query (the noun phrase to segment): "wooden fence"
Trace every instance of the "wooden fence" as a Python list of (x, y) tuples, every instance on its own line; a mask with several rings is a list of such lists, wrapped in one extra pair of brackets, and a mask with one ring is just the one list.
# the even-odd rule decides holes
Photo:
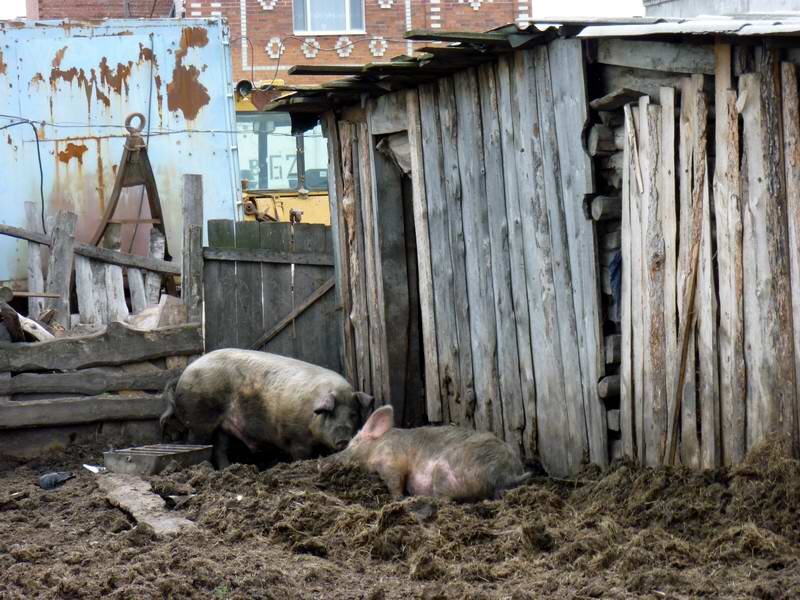
[[(688, 466), (710, 468), (738, 463), (750, 448), (772, 435), (784, 435), (799, 449), (797, 378), (800, 371), (800, 262), (797, 236), (800, 229), (800, 122), (796, 65), (782, 61), (780, 48), (717, 45), (712, 55), (715, 81), (712, 90), (701, 74), (687, 76), (638, 101), (638, 106), (626, 110), (626, 135), (623, 192), (623, 298), (622, 433), (625, 453), (651, 465), (677, 460)], [(713, 139), (713, 164), (706, 150)]]
[(229, 347), (257, 349), (293, 357), (341, 372), (338, 315), (335, 303), (331, 231), (323, 225), (221, 220), (210, 220), (208, 224), (209, 247), (204, 248), (205, 314), (206, 347), (208, 351)]
[(578, 40), (558, 40), (548, 45), (506, 55), (498, 61), (368, 103), (365, 112), (354, 109), (326, 117), (332, 165), (329, 169), (341, 297), (345, 318), (343, 336), (347, 374), (375, 395), (378, 404), (390, 402), (401, 409), (415, 398), (396, 394), (390, 377), (397, 371), (391, 351), (397, 340), (395, 317), (390, 314), (389, 275), (398, 273), (387, 250), (387, 234), (404, 223), (385, 213), (392, 197), (376, 148), (388, 132), (407, 130), (413, 207), (412, 227), (405, 227), (406, 245), (414, 241), (419, 300), (426, 414), (431, 422), (450, 422), (495, 432), (530, 456), (537, 454), (551, 474), (574, 473), (584, 456), (601, 465), (608, 461), (606, 413), (596, 387), (605, 370), (593, 221), (583, 214), (584, 197), (593, 192), (591, 162), (581, 143), (581, 131), (589, 116), (582, 46)]

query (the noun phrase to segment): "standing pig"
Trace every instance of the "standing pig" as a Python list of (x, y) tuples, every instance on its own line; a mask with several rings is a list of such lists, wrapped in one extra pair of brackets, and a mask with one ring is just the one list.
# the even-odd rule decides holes
[(481, 433), (457, 427), (424, 427), (412, 429), (394, 429), (393, 424), (393, 408), (384, 406), (373, 413), (345, 450), (338, 454), (334, 459), (358, 465), (380, 475), (394, 497), (400, 497), (404, 494), (447, 497), (456, 500), (475, 500), (498, 497), (506, 490), (524, 483), (531, 477), (511, 447), (490, 433)]
[(289, 454), (294, 459), (303, 459), (345, 448), (363, 421), (362, 414), (372, 404), (372, 396), (355, 391), (345, 379), (333, 371), (288, 357), (255, 351), (232, 349), (223, 349), (208, 353), (188, 366), (177, 381), (170, 384), (164, 392), (169, 404), (161, 419), (162, 429), (169, 419), (176, 418), (188, 432), (188, 443), (209, 443), (215, 440), (215, 456), (218, 469), (227, 466), (227, 434), (239, 438), (252, 452), (266, 444), (273, 445)]

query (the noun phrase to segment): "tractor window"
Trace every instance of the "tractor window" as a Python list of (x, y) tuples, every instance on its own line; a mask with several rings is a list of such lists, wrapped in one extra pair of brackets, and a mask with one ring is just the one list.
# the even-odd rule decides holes
[(239, 112), (237, 118), (240, 176), (248, 190), (266, 190), (273, 191), (306, 189), (310, 191), (327, 189), (327, 145), (319, 125), (301, 135), (292, 135), (290, 118), (287, 113), (257, 113)]

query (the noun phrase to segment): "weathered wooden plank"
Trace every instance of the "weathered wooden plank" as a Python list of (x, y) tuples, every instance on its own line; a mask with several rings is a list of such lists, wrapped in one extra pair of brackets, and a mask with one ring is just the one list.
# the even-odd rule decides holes
[[(141, 270), (130, 268), (127, 271), (128, 288), (130, 293), (131, 311), (134, 314), (139, 313), (147, 308), (148, 306), (144, 280), (144, 275)], [(197, 323), (202, 320), (202, 314), (200, 318), (194, 319)], [(78, 260), (80, 257), (76, 257), (76, 266)]]
[[(107, 322), (124, 321), (129, 317), (129, 311), (125, 299), (125, 291), (122, 267), (115, 264), (106, 264), (100, 265), (95, 263), (97, 268), (103, 270), (104, 276), (103, 280), (106, 296)], [(121, 244), (121, 224), (108, 224), (101, 243), (105, 249), (118, 252)], [(99, 293), (96, 288), (95, 294)]]
[[(42, 259), (42, 245), (28, 242), (27, 271), (27, 288), (29, 292), (44, 292), (45, 288)], [(43, 234), (42, 229), (40, 209), (35, 202), (25, 201), (26, 228), (31, 231)], [(29, 297), (28, 302), (28, 314), (30, 318), (37, 319), (44, 308), (46, 302), (40, 297)]]
[[(800, 256), (796, 250), (800, 247), (800, 103), (798, 99), (798, 86), (797, 69), (794, 64), (782, 63), (781, 68), (783, 111), (783, 129), (788, 231), (788, 240), (791, 289), (795, 371), (795, 383), (800, 382)], [(798, 418), (800, 411), (800, 394), (796, 393), (794, 411), (794, 426), (791, 434), (795, 456), (800, 452), (800, 436)]]
[[(341, 368), (339, 354), (339, 345), (335, 315), (335, 294), (329, 294), (320, 291), (321, 286), (329, 286), (328, 290), (335, 288), (334, 272), (330, 267), (302, 265), (295, 265), (293, 280), (293, 296), (294, 314), (286, 316), (295, 328), (293, 357), (339, 372)], [(331, 254), (330, 228), (320, 224), (310, 224), (298, 223), (293, 226), (294, 242), (294, 250)]]
[[(162, 282), (162, 274), (146, 270), (145, 275), (145, 283), (148, 305), (158, 305)], [(166, 246), (166, 240), (164, 234), (154, 226), (150, 231), (149, 248), (149, 254), (150, 258), (160, 260), (164, 258)]]
[(406, 237), (403, 198), (402, 173), (391, 159), (381, 152), (371, 151), (370, 156), (373, 173), (373, 192), (376, 227), (376, 235), (379, 251), (376, 257), (380, 264), (380, 299), (383, 303), (383, 334), (387, 340), (385, 370), (389, 385), (389, 399), (395, 410), (395, 419), (398, 425), (409, 426), (411, 422), (406, 415), (406, 379), (409, 348), (409, 286), (405, 239)]
[(458, 410), (464, 400), (462, 383), (471, 385), (471, 382), (462, 382), (459, 358), (459, 342), (455, 300), (455, 287), (449, 231), (448, 204), (446, 200), (445, 175), (443, 159), (442, 137), (436, 91), (432, 84), (423, 84), (419, 89), (422, 157), (424, 168), (421, 173), (424, 177), (431, 260), (432, 293), (434, 297), (439, 384), (441, 403), (441, 420), (445, 423), (463, 418), (463, 413)]
[(63, 211), (59, 211), (56, 216), (54, 226), (52, 230), (52, 244), (49, 258), (46, 291), (52, 293), (59, 294), (58, 298), (47, 299), (46, 306), (55, 310), (54, 320), (66, 329), (70, 329), (70, 313), (69, 298), (73, 259), (74, 237), (77, 218), (76, 214)]
[[(754, 256), (755, 280), (749, 283), (745, 277), (745, 286), (756, 284), (758, 325), (760, 330), (760, 343), (754, 344), (746, 337), (746, 347), (751, 351), (748, 357), (748, 381), (752, 378), (754, 386), (748, 390), (748, 448), (774, 433), (791, 433), (794, 428), (794, 351), (792, 338), (789, 253), (786, 226), (786, 195), (783, 166), (783, 150), (777, 56), (777, 50), (764, 50), (758, 74), (744, 75), (739, 79), (745, 95), (743, 102), (744, 142), (747, 154), (748, 205), (754, 254), (744, 251), (745, 256)], [(745, 313), (746, 328), (749, 314)]]
[(0, 405), (0, 429), (12, 429), (86, 423), (104, 421), (156, 419), (163, 411), (165, 407), (162, 395), (139, 394), (119, 396), (110, 395), (44, 400), (15, 401)]
[[(235, 292), (236, 296), (237, 334), (237, 346), (243, 348), (250, 348), (255, 340), (264, 332), (260, 329), (263, 324), (262, 303), (262, 279), (261, 266), (257, 263), (236, 261), (236, 281)], [(237, 248), (250, 249), (257, 249), (260, 244), (260, 224), (256, 221), (236, 221), (235, 226), (236, 243)], [(288, 270), (292, 267), (284, 266)]]
[(153, 359), (173, 355), (187, 355), (203, 353), (203, 341), (197, 324), (164, 328), (156, 331), (144, 332), (133, 329), (122, 323), (110, 323), (106, 331), (94, 335), (71, 338), (57, 338), (49, 341), (30, 343), (0, 344), (0, 371), (21, 372), (39, 370), (66, 370), (127, 363)]
[[(262, 325), (259, 333), (268, 332), (289, 314), (294, 307), (292, 292), (292, 274), (290, 265), (262, 263), (261, 268)], [(262, 250), (280, 252), (292, 249), (292, 225), (288, 223), (276, 223), (264, 222), (259, 225), (259, 244)], [(288, 356), (292, 356), (294, 351), (294, 329), (290, 328), (272, 339), (264, 350)]]
[(620, 109), (625, 105), (635, 101), (646, 92), (624, 88), (618, 88), (611, 91), (604, 96), (591, 101), (590, 106), (593, 110), (600, 111), (612, 111)]
[(480, 200), (485, 206), (488, 234), (490, 243), (491, 281), (496, 329), (496, 348), (499, 394), (492, 406), (492, 430), (519, 449), (523, 448), (523, 435), (525, 424), (520, 375), (520, 368), (512, 292), (511, 266), (509, 252), (509, 240), (500, 126), (495, 65), (487, 64), (478, 67), (479, 101), (482, 129), (484, 182), (486, 193), (484, 198), (489, 197), (488, 190), (492, 190), (492, 211), (490, 216), (487, 199)]
[(612, 38), (600, 38), (597, 43), (597, 62), (609, 65), (659, 71), (665, 71), (670, 73), (707, 74), (714, 74), (714, 51), (712, 45), (685, 44)]
[(252, 248), (215, 248), (207, 247), (202, 249), (203, 259), (208, 260), (265, 263), (284, 265), (297, 264), (295, 265), (333, 266), (334, 260), (330, 253), (293, 252)]
[(181, 294), (183, 302), (187, 307), (189, 322), (202, 322), (203, 312), (203, 210), (203, 198), (202, 175), (184, 174), (182, 199), (184, 223), (183, 234), (181, 280)]
[(664, 245), (663, 270), (663, 308), (665, 351), (666, 407), (665, 439), (661, 443), (662, 455), (667, 443), (671, 436), (671, 418), (675, 396), (675, 384), (674, 375), (676, 371), (678, 334), (677, 289), (677, 237), (678, 219), (676, 199), (675, 178), (676, 161), (675, 156), (675, 89), (671, 87), (662, 87), (659, 98), (661, 107), (660, 144), (658, 167), (658, 191), (659, 195), (658, 216), (661, 226)]
[(361, 207), (363, 223), (367, 292), (367, 308), (369, 316), (369, 331), (373, 392), (376, 407), (389, 403), (391, 395), (388, 367), (388, 352), (385, 325), (382, 267), (380, 257), (380, 223), (377, 216), (379, 209), (373, 159), (374, 145), (368, 124), (359, 124), (357, 128), (358, 134), (358, 157)]
[[(459, 392), (451, 397), (449, 419), (458, 425), (471, 426), (474, 422), (475, 390), (469, 314), (470, 310), (467, 290), (466, 269), (466, 255), (462, 214), (463, 193), (457, 153), (459, 135), (453, 82), (452, 78), (442, 78), (437, 82), (438, 100), (438, 123), (441, 133), (439, 143), (442, 153), (442, 168), (431, 172), (432, 176), (444, 179), (444, 201), (446, 205), (445, 220), (446, 229), (441, 232), (448, 243), (443, 254), (445, 259), (440, 265), (444, 271), (442, 276), (451, 280), (453, 288), (454, 325), (455, 339), (451, 340), (459, 371)], [(439, 277), (434, 261), (435, 286)], [(426, 185), (433, 185), (428, 179), (426, 170)], [(426, 111), (423, 106), (422, 111), (424, 117)], [(440, 343), (440, 357), (443, 350)], [(437, 311), (440, 304), (437, 299)]]
[(638, 225), (633, 214), (634, 199), (632, 195), (636, 193), (633, 189), (634, 183), (631, 176), (633, 155), (630, 143), (635, 140), (633, 119), (629, 107), (624, 109), (626, 134), (624, 142), (624, 158), (622, 184), (622, 202), (623, 210), (621, 232), (622, 277), (621, 286), (621, 323), (622, 351), (620, 371), (620, 410), (622, 451), (625, 456), (634, 459), (637, 455), (634, 400), (633, 359), (633, 317), (632, 294), (633, 277), (632, 270), (634, 248), (632, 243), (633, 227)]
[[(517, 354), (520, 375), (522, 428), (520, 432), (523, 454), (534, 448), (529, 441), (530, 432), (535, 433), (536, 393), (531, 342), (531, 335), (525, 265), (525, 242), (523, 235), (517, 163), (515, 108), (517, 100), (516, 89), (512, 78), (513, 56), (507, 55), (500, 57), (496, 68), (498, 103), (497, 109), (500, 122), (500, 133), (503, 162), (503, 178), (508, 231), (508, 248), (514, 321), (516, 328)], [(507, 427), (515, 421), (509, 416), (504, 419)]]
[(24, 373), (8, 379), (0, 380), (0, 395), (31, 394), (78, 394), (95, 395), (113, 391), (134, 390), (162, 390), (169, 381), (181, 374), (182, 369), (170, 369), (164, 370), (153, 367), (152, 372), (126, 372), (116, 368), (101, 368), (82, 369), (74, 372), (41, 374), (33, 373)]
[[(679, 215), (691, 215), (694, 202), (694, 187), (693, 166), (695, 139), (697, 135), (697, 128), (706, 125), (697, 123), (697, 95), (702, 92), (703, 80), (701, 75), (685, 79), (681, 81), (681, 101), (679, 133)], [(700, 467), (700, 441), (698, 436), (695, 346), (694, 326), (692, 326), (687, 337), (687, 359), (681, 396), (680, 457), (684, 465), (696, 468)], [(679, 223), (678, 240), (678, 263), (677, 272), (679, 328), (683, 330), (685, 324), (693, 321), (690, 308), (685, 305), (684, 294), (680, 292), (687, 289), (689, 279), (692, 274), (692, 219), (681, 218)]]
[(342, 316), (352, 329), (355, 354), (357, 388), (367, 393), (371, 393), (372, 385), (369, 345), (369, 319), (366, 307), (367, 296), (363, 246), (363, 230), (356, 182), (357, 162), (354, 157), (357, 150), (355, 142), (355, 132), (352, 124), (343, 121), (338, 124), (340, 146), (342, 183), (341, 211), (345, 258), (347, 263), (349, 278), (348, 282), (351, 305), (349, 310)]
[(666, 342), (664, 316), (664, 240), (660, 210), (659, 180), (661, 108), (650, 104), (648, 97), (642, 97), (639, 104), (640, 129), (639, 133), (640, 155), (645, 190), (642, 196), (643, 265), (644, 269), (643, 294), (644, 329), (641, 333), (644, 341), (643, 411), (645, 450), (645, 465), (658, 466), (666, 446), (667, 436)]
[(597, 242), (595, 224), (585, 218), (582, 209), (583, 197), (595, 191), (592, 174), (592, 163), (581, 142), (583, 129), (589, 118), (587, 99), (588, 93), (582, 43), (578, 40), (558, 39), (549, 44), (549, 62), (560, 168), (565, 235), (563, 239), (569, 255), (569, 264), (576, 326), (586, 432), (590, 461), (604, 466), (608, 460), (606, 410), (596, 393), (595, 383), (605, 374), (605, 363), (603, 359), (603, 345), (601, 307), (597, 259)]
[(443, 421), (442, 398), (440, 391), (438, 355), (431, 255), (427, 198), (425, 183), (425, 161), (423, 155), (419, 92), (415, 89), (406, 91), (406, 105), (411, 166), (412, 198), (416, 247), (419, 299), (422, 329), (422, 348), (425, 373), (425, 392), (427, 417), (430, 422), (439, 423)]
[(408, 124), (406, 104), (406, 95), (404, 91), (400, 91), (381, 96), (372, 101), (370, 108), (368, 112), (371, 130), (373, 135), (381, 135), (402, 131), (408, 129)]
[(341, 357), (345, 376), (352, 384), (357, 385), (358, 377), (355, 350), (354, 332), (349, 317), (353, 303), (350, 291), (350, 272), (349, 267), (347, 230), (342, 207), (343, 196), (342, 167), (342, 154), (340, 148), (339, 129), (333, 112), (329, 111), (321, 117), (325, 127), (328, 151), (328, 189), (333, 247), (334, 268), (336, 280), (335, 292), (340, 341)]
[(739, 160), (740, 150), (739, 119), (736, 107), (737, 95), (735, 90), (730, 89), (730, 47), (719, 52), (721, 72), (716, 85), (716, 163), (714, 179), (714, 193), (717, 237), (717, 260), (719, 275), (720, 318), (719, 335), (720, 357), (720, 393), (723, 465), (731, 465), (740, 462), (746, 454), (745, 413), (747, 386), (744, 340), (743, 220)]
[(474, 68), (454, 76), (453, 80), (455, 92), (457, 126), (458, 130), (457, 149), (462, 192), (462, 212), (466, 261), (467, 294), (469, 303), (470, 335), (473, 356), (481, 358), (481, 367), (473, 371), (476, 399), (474, 418), (476, 429), (503, 435), (501, 399), (498, 376), (498, 345), (494, 301), (491, 246), (486, 186), (480, 107), (476, 73)]
[[(236, 279), (235, 263), (231, 262), (207, 261), (204, 265), (205, 331), (206, 345), (209, 351), (224, 348), (237, 347), (237, 340), (235, 283)], [(230, 220), (208, 220), (208, 242), (213, 247), (231, 247), (235, 245), (234, 223)]]
[(644, 267), (645, 248), (644, 219), (644, 184), (641, 145), (641, 107), (631, 109), (625, 108), (626, 114), (630, 114), (631, 123), (628, 131), (633, 137), (630, 144), (632, 159), (631, 166), (632, 172), (642, 174), (641, 187), (633, 176), (630, 193), (631, 209), (631, 296), (633, 304), (632, 309), (632, 346), (633, 356), (632, 371), (633, 393), (637, 458), (641, 464), (646, 464), (646, 443), (644, 391), (646, 387), (645, 378), (645, 343), (647, 339), (645, 329), (647, 323), (640, 303), (646, 293)]

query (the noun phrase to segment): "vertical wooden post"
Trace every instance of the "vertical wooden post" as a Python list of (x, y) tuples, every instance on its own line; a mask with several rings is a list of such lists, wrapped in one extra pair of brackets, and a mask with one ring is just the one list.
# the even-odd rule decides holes
[[(27, 284), (29, 292), (43, 292), (45, 288), (44, 283), (44, 276), (42, 268), (42, 245), (31, 242), (28, 242), (28, 250), (27, 269), (28, 279)], [(25, 201), (26, 226), (29, 231), (43, 233), (41, 221), (40, 210), (36, 202)], [(45, 305), (43, 298), (31, 297), (28, 300), (28, 305), (29, 317), (37, 320)]]
[[(123, 273), (121, 266), (95, 262), (93, 267), (104, 273), (103, 282), (107, 300), (108, 322), (123, 321), (128, 317), (129, 313), (125, 298)], [(102, 239), (103, 247), (116, 251), (120, 251), (121, 239), (121, 225), (116, 223), (109, 223)]]
[(144, 276), (142, 270), (135, 268), (128, 268), (127, 270), (129, 293), (130, 291), (131, 311), (133, 314), (137, 314), (148, 307)]
[(202, 322), (203, 316), (203, 258), (202, 254), (203, 240), (203, 200), (202, 175), (186, 174), (183, 177), (183, 214), (184, 218), (182, 264), (182, 299), (187, 308), (189, 322)]
[(634, 250), (632, 246), (632, 228), (639, 225), (633, 219), (632, 199), (634, 180), (632, 173), (633, 144), (635, 144), (635, 136), (634, 125), (630, 107), (626, 105), (624, 109), (626, 134), (624, 140), (624, 157), (622, 181), (622, 203), (621, 250), (622, 254), (621, 315), (622, 354), (620, 372), (620, 424), (623, 454), (627, 457), (633, 458), (637, 457), (634, 396), (633, 361), (632, 290), (632, 263)]
[(47, 306), (55, 310), (54, 320), (60, 324), (66, 329), (70, 329), (70, 311), (69, 298), (73, 259), (74, 237), (77, 217), (74, 213), (59, 211), (56, 216), (54, 225), (52, 229), (52, 243), (50, 253), (46, 288), (49, 293), (58, 294), (58, 298), (49, 299)]

